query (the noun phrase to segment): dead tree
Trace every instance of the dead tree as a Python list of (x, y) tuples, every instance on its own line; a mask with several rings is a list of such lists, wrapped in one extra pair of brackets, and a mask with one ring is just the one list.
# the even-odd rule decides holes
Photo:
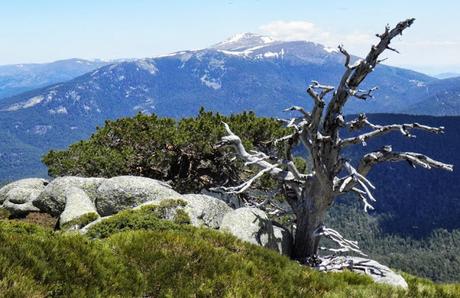
[[(398, 131), (407, 137), (412, 137), (412, 130), (422, 130), (435, 133), (443, 133), (443, 127), (431, 127), (415, 123), (406, 124), (376, 125), (371, 123), (363, 113), (353, 121), (345, 122), (342, 111), (349, 98), (354, 97), (363, 100), (371, 97), (375, 88), (368, 90), (360, 90), (360, 85), (381, 61), (378, 57), (386, 50), (397, 51), (390, 47), (391, 40), (413, 24), (414, 19), (408, 19), (399, 23), (392, 29), (388, 25), (383, 33), (375, 35), (380, 39), (378, 44), (372, 46), (365, 59), (360, 59), (352, 64), (350, 54), (341, 46), (337, 47), (345, 58), (345, 70), (340, 82), (336, 88), (313, 81), (306, 91), (313, 100), (314, 104), (311, 112), (305, 111), (302, 107), (294, 106), (286, 110), (298, 112), (301, 117), (290, 119), (287, 126), (293, 128), (293, 133), (276, 141), (285, 143), (285, 152), (274, 158), (257, 151), (247, 152), (238, 136), (233, 133), (228, 125), (224, 123), (227, 134), (222, 139), (218, 146), (230, 145), (234, 147), (237, 154), (248, 165), (255, 165), (261, 170), (255, 176), (241, 185), (233, 187), (222, 187), (226, 192), (242, 193), (252, 185), (254, 181), (267, 173), (280, 182), (285, 192), (286, 198), (295, 216), (295, 229), (293, 257), (304, 262), (314, 259), (317, 255), (320, 237), (325, 236), (336, 242), (341, 247), (335, 251), (351, 251), (362, 253), (355, 242), (344, 239), (337, 231), (325, 227), (323, 223), (327, 211), (336, 197), (348, 193), (354, 193), (364, 203), (364, 210), (373, 209), (372, 204), (375, 199), (370, 191), (376, 187), (365, 177), (376, 163), (406, 161), (414, 167), (419, 166), (427, 169), (436, 168), (452, 171), (453, 166), (432, 159), (422, 154), (410, 152), (393, 152), (391, 146), (386, 146), (381, 150), (365, 154), (355, 167), (342, 155), (344, 148), (357, 144), (365, 145), (366, 141), (393, 131)], [(312, 163), (312, 170), (307, 174), (299, 172), (294, 163), (292, 149), (299, 144), (304, 146)], [(365, 128), (371, 131), (353, 137), (341, 138), (339, 132), (346, 128), (353, 131)], [(268, 200), (257, 205), (267, 204)]]

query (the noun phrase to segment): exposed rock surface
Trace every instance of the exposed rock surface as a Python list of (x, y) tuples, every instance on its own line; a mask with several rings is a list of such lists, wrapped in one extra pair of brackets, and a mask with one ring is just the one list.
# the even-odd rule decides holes
[(408, 288), (408, 284), (401, 275), (396, 273), (386, 266), (379, 263), (377, 261), (361, 257), (351, 256), (323, 256), (318, 259), (322, 262), (317, 267), (320, 271), (333, 272), (348, 270), (358, 273), (368, 275), (377, 283), (387, 284), (393, 286), (397, 286), (406, 289)]
[(85, 191), (80, 188), (76, 187), (71, 187), (64, 192), (66, 201), (65, 208), (60, 216), (60, 220), (59, 222), (61, 227), (66, 224), (83, 216), (89, 214), (97, 214), (97, 212), (93, 202), (91, 200)]
[(97, 189), (101, 183), (105, 181), (105, 178), (88, 178), (80, 177), (67, 176), (54, 179), (51, 183), (49, 183), (37, 199), (33, 202), (34, 206), (38, 207), (40, 210), (48, 213), (54, 216), (59, 216), (64, 210), (66, 202), (66, 191), (73, 187), (79, 188), (86, 192), (89, 198), (94, 202), (97, 196)]
[(407, 283), (401, 275), (396, 273), (386, 266), (381, 264), (374, 260), (362, 258), (363, 257), (353, 257), (349, 256), (345, 258), (352, 263), (351, 270), (355, 272), (369, 275), (376, 283), (380, 283), (387, 284), (394, 286), (398, 286), (407, 289), (408, 285)]
[(241, 201), (236, 194), (225, 193), (215, 192), (209, 191), (205, 189), (204, 188), (201, 192), (202, 194), (214, 197), (224, 202), (229, 206), (234, 209), (239, 208), (243, 206)]
[(175, 191), (166, 183), (152, 179), (143, 177), (131, 176), (120, 176), (104, 180), (97, 190), (98, 198), (97, 196), (96, 206), (97, 210), (101, 216), (105, 216), (113, 214), (125, 209), (133, 208), (140, 205), (145, 202), (166, 199), (182, 199), (181, 195)]
[(220, 228), (224, 215), (234, 210), (224, 202), (211, 196), (199, 194), (187, 194), (183, 196), (183, 200), (188, 204), (184, 207), (184, 211), (186, 211), (190, 217), (192, 225), (199, 226), (206, 226), (210, 228), (216, 229)]
[(220, 228), (225, 231), (229, 232), (241, 240), (245, 241), (268, 248), (273, 249), (285, 255), (289, 255), (292, 240), (289, 232), (283, 228), (273, 225), (267, 216), (261, 209), (244, 207), (232, 211), (226, 214), (223, 218)]
[(48, 183), (48, 181), (44, 179), (34, 178), (29, 178), (16, 181), (6, 185), (0, 189), (0, 204), (4, 203), (3, 204), (3, 208), (7, 210), (13, 215), (22, 215), (31, 212), (41, 211), (33, 205), (33, 201), (35, 201)]

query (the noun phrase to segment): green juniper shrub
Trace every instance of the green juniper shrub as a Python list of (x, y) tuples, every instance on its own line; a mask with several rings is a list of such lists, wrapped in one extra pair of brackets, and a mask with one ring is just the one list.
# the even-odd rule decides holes
[(0, 222), (0, 276), (0, 292), (3, 297), (96, 297), (119, 296), (130, 297), (142, 294), (143, 278), (137, 270), (121, 259), (116, 257), (108, 246), (104, 243), (90, 240), (80, 235), (68, 235), (56, 233), (49, 229), (26, 223), (12, 222)]
[[(56, 233), (51, 230), (32, 224), (14, 221), (0, 220), (0, 294), (5, 297), (223, 297), (459, 297), (460, 285), (440, 285), (408, 275), (409, 291), (373, 283), (369, 277), (351, 272), (333, 273), (322, 273), (303, 266), (273, 251), (241, 241), (229, 234), (205, 228), (198, 228), (161, 219), (157, 216), (165, 215), (159, 206), (147, 206), (138, 210), (123, 211), (96, 225), (100, 238), (92, 240), (90, 235)], [(162, 208), (169, 208), (174, 205), (167, 201)]]
[(99, 218), (99, 214), (92, 212), (83, 215), (66, 223), (61, 226), (61, 230), (66, 230), (75, 226), (77, 226), (77, 228), (81, 228), (94, 221)]
[(278, 121), (270, 118), (258, 118), (251, 112), (228, 116), (224, 116), (217, 113), (205, 112), (202, 108), (197, 116), (178, 120), (150, 115), (139, 114), (134, 117), (120, 119), (113, 121), (106, 121), (105, 126), (97, 130), (88, 140), (79, 142), (72, 145), (66, 150), (60, 151), (50, 151), (43, 157), (43, 161), (48, 168), (49, 174), (53, 176), (75, 175), (90, 177), (110, 177), (122, 175), (130, 175), (143, 176), (166, 181), (172, 181), (173, 187), (180, 192), (193, 192), (205, 188), (221, 185), (228, 180), (231, 185), (241, 182), (240, 171), (243, 163), (230, 161), (226, 156), (231, 149), (220, 150), (214, 147), (225, 133), (221, 121), (228, 122), (232, 128), (242, 139), (248, 150), (256, 147), (268, 153), (275, 149), (273, 140), (289, 133), (289, 129), (284, 128)]
[[(185, 229), (189, 230), (188, 224), (190, 223), (190, 219), (187, 213), (179, 208), (186, 206), (183, 200), (176, 200), (163, 200), (157, 205), (149, 205), (143, 206), (137, 210), (128, 210), (122, 211), (115, 215), (101, 222), (96, 224), (89, 228), (87, 235), (92, 238), (106, 238), (115, 233), (123, 231), (144, 229), (163, 230)], [(171, 212), (173, 215), (172, 221), (164, 220)]]

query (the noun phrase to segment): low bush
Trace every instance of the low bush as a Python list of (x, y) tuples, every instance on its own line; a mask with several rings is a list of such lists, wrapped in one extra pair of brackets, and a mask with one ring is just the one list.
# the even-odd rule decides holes
[(373, 283), (369, 277), (349, 272), (335, 273), (321, 273), (302, 266), (275, 252), (240, 241), (231, 235), (210, 229), (193, 227), (181, 221), (165, 221), (160, 218), (166, 209), (173, 207), (173, 203), (167, 202), (162, 206), (148, 206), (136, 211), (124, 211), (94, 226), (88, 235), (58, 233), (36, 225), (14, 221), (0, 221), (0, 295), (6, 297), (217, 297), (459, 297), (460, 285), (438, 285), (405, 274), (410, 286), (408, 291)]
[(75, 226), (78, 226), (76, 227), (81, 228), (85, 226), (91, 222), (95, 221), (99, 216), (98, 214), (94, 212), (90, 212), (72, 220), (62, 225), (61, 228), (63, 230), (67, 230)]
[[(147, 205), (142, 207), (138, 210), (126, 210), (119, 213), (114, 216), (92, 226), (88, 231), (86, 235), (92, 238), (106, 238), (118, 232), (126, 231), (141, 230), (139, 229), (160, 231), (181, 229), (190, 230), (190, 226), (184, 224), (190, 223), (190, 219), (187, 213), (177, 207), (184, 207), (186, 202), (179, 200), (165, 200), (156, 205)], [(167, 218), (169, 213), (173, 215), (172, 220), (161, 220)]]

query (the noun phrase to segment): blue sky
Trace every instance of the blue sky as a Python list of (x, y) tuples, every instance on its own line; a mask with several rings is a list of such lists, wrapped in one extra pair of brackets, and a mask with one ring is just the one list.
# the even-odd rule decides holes
[(393, 24), (408, 17), (415, 17), (417, 21), (402, 38), (396, 39), (394, 46), (401, 51), (400, 55), (389, 53), (389, 64), (407, 67), (431, 73), (451, 71), (460, 72), (460, 1), (448, 0), (428, 1), (424, 0), (388, 1), (361, 1), (257, 0), (170, 0), (166, 1), (122, 0), (59, 0), (0, 0), (0, 64), (44, 62), (75, 57), (91, 59), (96, 58), (108, 59), (140, 57), (148, 57), (180, 50), (204, 48), (239, 32), (253, 32), (271, 35), (281, 39), (306, 39), (332, 46), (342, 43), (353, 53), (363, 55), (374, 40), (373, 33), (381, 32), (387, 23)]

